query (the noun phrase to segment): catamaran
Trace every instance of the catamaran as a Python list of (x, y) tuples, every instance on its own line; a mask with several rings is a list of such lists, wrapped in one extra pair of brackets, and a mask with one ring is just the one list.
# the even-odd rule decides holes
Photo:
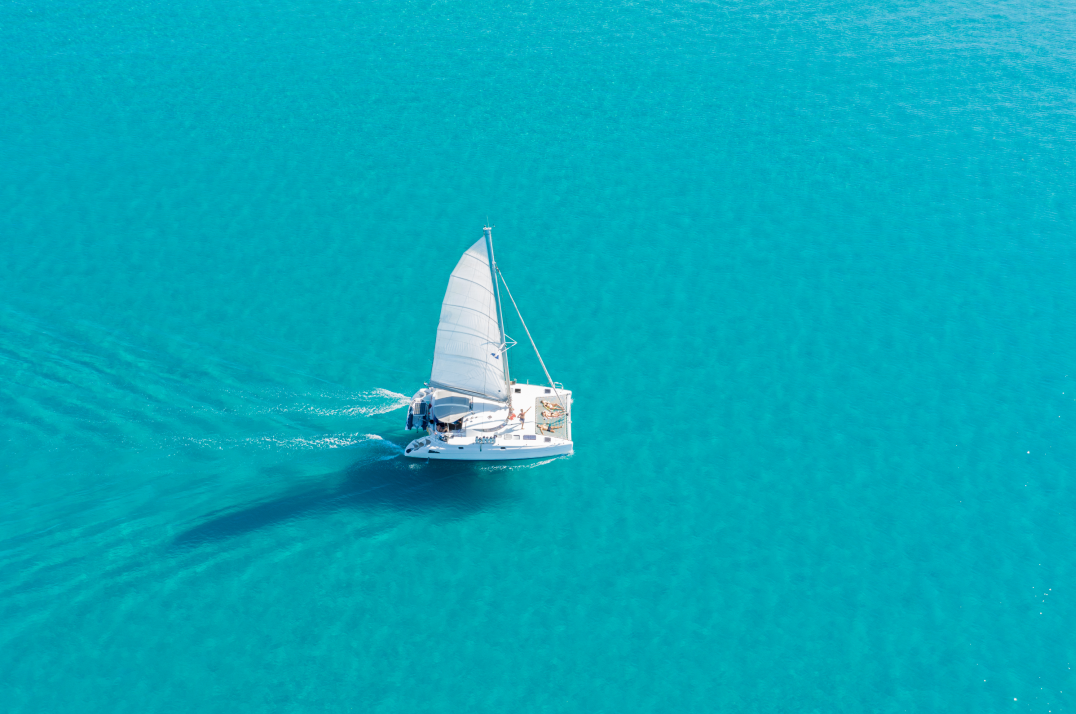
[[(448, 460), (505, 460), (542, 458), (572, 453), (571, 426), (572, 394), (551, 378), (495, 260), (491, 227), (485, 226), (484, 235), (465, 252), (451, 274), (441, 310), (430, 380), (411, 398), (405, 427), (423, 429), (426, 435), (414, 440), (405, 449), (406, 457)], [(517, 343), (505, 334), (499, 284), (503, 284), (545, 374), (548, 385), (522, 384), (510, 378), (507, 350)]]

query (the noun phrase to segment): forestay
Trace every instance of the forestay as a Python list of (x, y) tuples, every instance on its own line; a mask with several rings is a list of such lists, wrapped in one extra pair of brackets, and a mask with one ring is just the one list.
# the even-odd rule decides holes
[(504, 341), (499, 321), (486, 239), (482, 238), (466, 251), (451, 274), (442, 307), (437, 333), (430, 386), (485, 397), (500, 402), (508, 401), (503, 351)]

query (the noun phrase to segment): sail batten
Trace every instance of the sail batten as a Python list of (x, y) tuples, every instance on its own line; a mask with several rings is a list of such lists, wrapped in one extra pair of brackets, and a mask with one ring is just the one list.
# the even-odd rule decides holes
[(466, 251), (451, 274), (443, 302), (438, 328), (430, 384), (438, 388), (478, 395), (500, 402), (509, 400), (503, 360), (507, 358), (503, 353), (504, 340), (499, 318), (496, 289), (492, 281), (487, 239), (483, 237)]

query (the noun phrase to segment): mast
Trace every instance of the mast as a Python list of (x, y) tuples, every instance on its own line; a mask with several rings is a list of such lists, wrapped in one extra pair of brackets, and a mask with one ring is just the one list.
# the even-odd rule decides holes
[(498, 325), (500, 334), (500, 344), (498, 348), (501, 352), (504, 378), (509, 402), (511, 405), (511, 392), (508, 360), (506, 347), (507, 343), (504, 327), (498, 276), (499, 271), (495, 262), (492, 239), (492, 227), (487, 225), (483, 227), (489, 258), (490, 271), (497, 308)]

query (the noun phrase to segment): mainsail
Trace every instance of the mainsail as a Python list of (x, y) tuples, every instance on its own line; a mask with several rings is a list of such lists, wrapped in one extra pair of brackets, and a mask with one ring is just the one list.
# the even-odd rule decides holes
[(442, 307), (437, 333), (430, 386), (486, 398), (500, 402), (507, 402), (509, 398), (505, 368), (504, 339), (498, 311), (498, 301), (490, 264), (489, 233), (466, 251), (451, 274)]

